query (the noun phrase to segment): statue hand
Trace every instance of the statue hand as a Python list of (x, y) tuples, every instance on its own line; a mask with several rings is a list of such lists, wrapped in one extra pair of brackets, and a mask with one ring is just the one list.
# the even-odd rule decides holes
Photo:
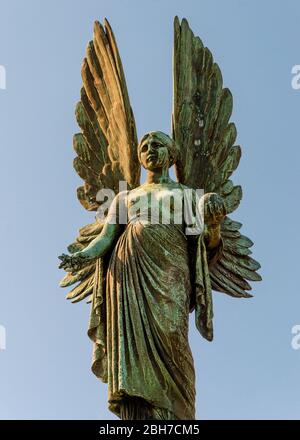
[(61, 262), (59, 266), (60, 269), (63, 269), (68, 272), (72, 272), (80, 270), (89, 258), (88, 258), (80, 252), (77, 252), (71, 255), (63, 254), (58, 257), (61, 261)]
[(224, 201), (222, 197), (216, 193), (208, 193), (204, 195), (204, 223), (208, 226), (216, 226), (220, 224), (223, 219), (226, 215), (226, 209)]

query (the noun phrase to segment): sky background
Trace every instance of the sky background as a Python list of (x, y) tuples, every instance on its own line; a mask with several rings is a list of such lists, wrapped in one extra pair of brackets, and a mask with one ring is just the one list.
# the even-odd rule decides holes
[(57, 258), (75, 238), (78, 228), (93, 221), (93, 214), (84, 211), (77, 200), (75, 190), (82, 182), (73, 169), (72, 135), (77, 131), (74, 112), (81, 85), (80, 68), (87, 42), (91, 39), (94, 20), (108, 18), (114, 30), (122, 58), (139, 137), (149, 130), (171, 131), (173, 16), (187, 17), (193, 30), (211, 50), (222, 71), (225, 86), (230, 88), (234, 97), (234, 113), (232, 119), (238, 128), (238, 140), (243, 150), (242, 161), (232, 180), (244, 187), (244, 199), (233, 217), (244, 224), (243, 232), (255, 242), (254, 257), (261, 262), (263, 282), (253, 284), (254, 299), (240, 300), (214, 292), (215, 338), (213, 344), (202, 340), (191, 319), (190, 340), (197, 372), (197, 419), (300, 419), (300, 351), (291, 348), (291, 328), (300, 323), (299, 259), (299, 123), (300, 91), (291, 87), (291, 67), (300, 63), (299, 40), (300, 5), (298, 1), (220, 0), (198, 1), (54, 0), (0, 0), (0, 65), (6, 66), (7, 90), (0, 90), (1, 202), (1, 263), (0, 324), (7, 330), (6, 351), (0, 351), (0, 419), (114, 419), (107, 409), (107, 386), (98, 381), (90, 371), (92, 345), (86, 335), (90, 307), (83, 303), (73, 305), (64, 300), (66, 292), (57, 286), (63, 274), (57, 267)]

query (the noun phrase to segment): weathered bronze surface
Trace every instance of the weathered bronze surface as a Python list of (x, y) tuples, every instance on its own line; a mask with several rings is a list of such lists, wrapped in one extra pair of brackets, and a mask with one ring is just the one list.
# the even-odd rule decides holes
[[(172, 138), (161, 132), (147, 133), (138, 145), (134, 117), (129, 100), (123, 69), (113, 33), (106, 20), (104, 27), (96, 21), (93, 41), (89, 43), (82, 67), (83, 86), (75, 114), (82, 133), (74, 135), (74, 146), (77, 156), (74, 161), (74, 168), (85, 183), (77, 192), (79, 201), (87, 210), (96, 211), (101, 205), (99, 189), (113, 189), (116, 195), (105, 218), (97, 217), (95, 222), (80, 229), (79, 237), (68, 249), (71, 255), (62, 254), (60, 266), (68, 272), (60, 285), (64, 287), (77, 284), (66, 297), (76, 303), (87, 298), (92, 303), (88, 334), (94, 343), (92, 371), (109, 386), (109, 409), (123, 419), (193, 419), (195, 415), (195, 375), (192, 355), (188, 341), (189, 313), (194, 312), (197, 327), (202, 336), (209, 340), (213, 340), (213, 319), (212, 289), (239, 298), (248, 298), (251, 288), (247, 280), (256, 281), (261, 279), (256, 271), (260, 266), (250, 255), (252, 242), (239, 232), (242, 225), (228, 217), (238, 206), (242, 197), (241, 186), (235, 186), (229, 178), (238, 165), (241, 155), (241, 147), (235, 146), (236, 128), (230, 120), (232, 109), (232, 96), (229, 90), (223, 87), (221, 73), (210, 52), (192, 32), (186, 20), (180, 22), (176, 16), (174, 26), (174, 91), (172, 125)], [(140, 165), (147, 170), (146, 182), (140, 186)], [(177, 183), (169, 177), (169, 167), (175, 165)], [(119, 181), (127, 181), (128, 191), (119, 192)], [(171, 221), (163, 222), (167, 206)], [(205, 195), (199, 198), (195, 189), (204, 189)], [(184, 216), (189, 209), (200, 216)], [(185, 196), (187, 192), (192, 195), (190, 204)], [(204, 223), (199, 226), (196, 220), (200, 218)]]

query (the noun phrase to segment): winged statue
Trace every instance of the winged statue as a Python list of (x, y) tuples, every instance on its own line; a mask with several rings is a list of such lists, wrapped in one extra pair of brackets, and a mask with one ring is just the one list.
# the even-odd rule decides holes
[[(157, 131), (148, 133), (138, 142), (134, 116), (130, 103), (123, 69), (115, 38), (109, 23), (95, 23), (93, 41), (89, 42), (82, 66), (82, 86), (80, 100), (76, 108), (76, 118), (82, 133), (75, 134), (73, 143), (76, 154), (74, 168), (85, 184), (77, 189), (77, 197), (86, 210), (96, 212), (95, 222), (81, 228), (75, 242), (68, 247), (69, 253), (60, 255), (60, 267), (67, 272), (61, 283), (62, 287), (74, 286), (66, 298), (75, 303), (86, 299), (91, 305), (88, 334), (93, 343), (92, 372), (108, 386), (108, 404), (111, 411), (123, 420), (183, 420), (195, 418), (195, 375), (193, 359), (188, 340), (189, 315), (194, 312), (196, 326), (202, 336), (211, 342), (213, 338), (213, 290), (238, 298), (251, 298), (249, 281), (260, 281), (259, 263), (250, 257), (252, 241), (240, 232), (242, 224), (230, 218), (242, 200), (242, 189), (230, 180), (241, 159), (241, 148), (235, 144), (237, 134), (235, 125), (230, 121), (233, 103), (231, 92), (223, 86), (222, 75), (209, 50), (193, 33), (186, 19), (181, 21), (176, 16), (174, 24), (172, 135)], [(145, 182), (140, 182), (141, 166), (146, 170)], [(170, 167), (175, 170), (176, 180), (171, 179)], [(170, 221), (163, 221), (167, 208)], [(120, 189), (120, 182), (126, 183), (126, 189)]]

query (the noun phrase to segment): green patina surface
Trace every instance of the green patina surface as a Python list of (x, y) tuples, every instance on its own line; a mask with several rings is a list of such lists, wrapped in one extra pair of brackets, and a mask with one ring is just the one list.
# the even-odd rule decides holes
[[(237, 208), (242, 197), (241, 186), (235, 186), (229, 178), (238, 165), (241, 154), (240, 146), (235, 146), (236, 132), (235, 126), (230, 120), (232, 109), (232, 96), (229, 90), (223, 87), (221, 73), (210, 52), (192, 32), (186, 20), (180, 22), (176, 16), (174, 24), (174, 90), (172, 124), (172, 137), (160, 132), (147, 133), (138, 144), (133, 113), (130, 104), (123, 69), (114, 36), (107, 20), (104, 27), (96, 21), (93, 41), (89, 43), (82, 67), (83, 86), (81, 92), (81, 99), (76, 108), (76, 117), (82, 133), (74, 135), (74, 146), (77, 156), (74, 161), (74, 168), (85, 182), (77, 191), (79, 201), (88, 211), (95, 211), (101, 206), (96, 194), (103, 188), (113, 189), (116, 194), (106, 217), (82, 228), (78, 238), (69, 248), (70, 255), (62, 254), (60, 267), (68, 271), (60, 286), (76, 285), (66, 297), (76, 303), (87, 298), (92, 305), (88, 333), (93, 342), (93, 372), (109, 386), (109, 408), (122, 419), (193, 419), (195, 415), (195, 374), (192, 355), (188, 341), (189, 314), (194, 312), (197, 329), (208, 341), (213, 339), (213, 320), (212, 289), (235, 297), (248, 298), (251, 287), (248, 282), (260, 280), (259, 263), (250, 257), (252, 242), (240, 233), (241, 224), (230, 219), (228, 215)], [(204, 223), (202, 228), (191, 234), (186, 231), (197, 226), (188, 222), (185, 214), (188, 208), (199, 215)], [(120, 180), (128, 182), (128, 193), (118, 193)], [(147, 171), (146, 182), (140, 186), (140, 171), (142, 165)], [(178, 181), (170, 179), (169, 168), (174, 164)], [(190, 207), (185, 197), (186, 190), (191, 190), (192, 202)], [(168, 212), (172, 221), (166, 223), (161, 220)], [(206, 193), (200, 198), (196, 192), (199, 187)], [(120, 213), (126, 213), (126, 222), (121, 221)], [(149, 222), (149, 212), (157, 219)]]

